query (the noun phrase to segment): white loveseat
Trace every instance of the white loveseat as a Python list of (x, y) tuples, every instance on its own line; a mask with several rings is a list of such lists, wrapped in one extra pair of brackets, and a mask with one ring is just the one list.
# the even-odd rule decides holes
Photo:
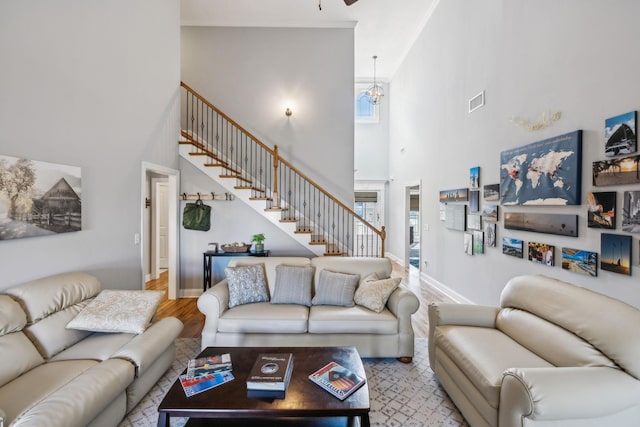
[[(395, 357), (408, 363), (414, 355), (414, 335), (410, 316), (417, 311), (419, 304), (417, 297), (403, 285), (394, 290), (382, 311), (378, 313), (356, 304), (352, 307), (325, 305), (273, 304), (269, 302), (259, 302), (229, 308), (229, 290), (226, 278), (213, 286), (198, 298), (198, 308), (206, 317), (202, 335), (201, 347), (215, 346), (355, 346), (362, 357)], [(315, 293), (322, 270), (359, 275), (361, 281), (373, 272), (380, 278), (388, 278), (391, 273), (391, 262), (385, 258), (327, 257), (306, 258), (302, 257), (275, 257), (255, 258), (233, 258), (229, 263), (230, 267), (265, 263), (266, 280), (270, 295), (273, 298), (277, 265), (310, 266), (314, 269), (312, 286)]]
[(472, 427), (551, 427), (630, 427), (640, 425), (640, 311), (620, 301), (568, 283), (540, 275), (514, 277), (502, 291), (500, 307), (437, 303), (429, 306), (429, 361), (440, 382)]
[(97, 278), (85, 273), (65, 273), (33, 281), (1, 292), (0, 297), (0, 416), (5, 426), (43, 426), (52, 427), (117, 426), (124, 417), (142, 398), (164, 373), (175, 359), (174, 341), (184, 326), (177, 318), (166, 318), (151, 324), (143, 333), (96, 333), (66, 328), (67, 324), (78, 315), (101, 290)]

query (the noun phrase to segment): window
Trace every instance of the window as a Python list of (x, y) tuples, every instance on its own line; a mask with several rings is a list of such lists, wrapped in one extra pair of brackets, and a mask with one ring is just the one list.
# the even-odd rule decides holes
[(373, 83), (359, 83), (355, 85), (355, 119), (356, 123), (379, 123), (379, 105), (374, 105), (369, 102), (365, 92)]

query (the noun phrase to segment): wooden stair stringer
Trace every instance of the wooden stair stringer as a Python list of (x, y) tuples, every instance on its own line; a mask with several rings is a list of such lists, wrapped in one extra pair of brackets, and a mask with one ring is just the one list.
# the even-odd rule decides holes
[(297, 224), (292, 222), (281, 222), (281, 211), (266, 211), (266, 200), (252, 200), (252, 191), (245, 189), (236, 189), (235, 180), (224, 178), (219, 178), (222, 173), (223, 167), (219, 166), (205, 166), (207, 159), (203, 156), (192, 156), (188, 153), (192, 150), (188, 144), (179, 144), (179, 155), (192, 164), (199, 170), (221, 186), (228, 192), (234, 195), (237, 200), (241, 200), (248, 206), (275, 225), (304, 248), (317, 256), (324, 256), (326, 251), (326, 245), (309, 245), (309, 234), (303, 233), (296, 233)]

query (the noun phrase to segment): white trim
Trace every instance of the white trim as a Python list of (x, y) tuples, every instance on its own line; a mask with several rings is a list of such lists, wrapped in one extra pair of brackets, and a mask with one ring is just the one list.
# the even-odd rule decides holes
[[(420, 204), (422, 199), (422, 184), (420, 179), (415, 181), (409, 181), (404, 184), (404, 199), (405, 197), (404, 205), (403, 218), (404, 238), (403, 249), (405, 261), (402, 267), (410, 267), (409, 260), (410, 262), (410, 253), (409, 244), (410, 240), (409, 225), (409, 220), (411, 187), (419, 186), (419, 190)], [(421, 232), (423, 214), (424, 213), (420, 212), (419, 228)], [(420, 262), (418, 266), (422, 266)], [(423, 269), (419, 268), (420, 272)], [(422, 254), (420, 256), (422, 259)]]
[(420, 280), (425, 282), (429, 286), (435, 289), (449, 298), (455, 302), (459, 303), (470, 304), (476, 304), (472, 301), (443, 284), (425, 273), (421, 272), (420, 275)]
[(402, 266), (404, 265), (404, 260), (400, 258), (394, 254), (389, 252), (385, 252), (385, 257), (389, 258), (390, 260), (399, 264)]
[(141, 210), (140, 225), (141, 235), (140, 262), (143, 281), (142, 286), (144, 290), (144, 275), (145, 277), (144, 255), (145, 229), (144, 224), (145, 208), (144, 204), (145, 198), (145, 191), (147, 183), (147, 173), (151, 172), (159, 174), (166, 175), (168, 179), (168, 228), (168, 242), (169, 246), (168, 261), (169, 272), (168, 273), (168, 298), (173, 300), (177, 298), (180, 274), (179, 267), (179, 235), (178, 231), (179, 213), (178, 209), (180, 171), (163, 166), (154, 164), (147, 162), (142, 162), (141, 173), (141, 193), (140, 202)]
[(202, 294), (203, 292), (198, 289), (181, 289), (180, 292), (180, 298), (199, 298)]

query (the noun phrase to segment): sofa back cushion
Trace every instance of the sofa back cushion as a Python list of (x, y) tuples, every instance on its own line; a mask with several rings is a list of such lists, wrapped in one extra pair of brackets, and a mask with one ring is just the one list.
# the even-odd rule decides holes
[(501, 295), (501, 306), (520, 309), (546, 320), (578, 336), (601, 352), (634, 377), (640, 379), (640, 342), (637, 338), (637, 334), (640, 329), (640, 310), (613, 298), (552, 278), (541, 275), (514, 276), (506, 286)]
[(45, 359), (50, 358), (88, 336), (90, 332), (74, 330), (65, 328), (66, 324), (76, 316), (80, 311), (100, 290), (100, 285), (97, 279), (89, 274), (78, 272), (60, 274), (36, 280), (11, 288), (4, 291), (20, 304), (26, 314), (27, 322), (24, 332)]
[(562, 367), (577, 367), (598, 366), (617, 367), (615, 363), (608, 358), (586, 341), (573, 333), (546, 320), (523, 310), (511, 308), (503, 308), (496, 317), (496, 327), (518, 343), (555, 366)]
[(234, 267), (260, 264), (264, 264), (267, 284), (271, 297), (273, 296), (275, 287), (277, 273), (275, 268), (279, 265), (298, 266), (310, 266), (310, 262), (309, 258), (303, 257), (237, 257), (230, 260), (227, 267)]
[(7, 295), (0, 295), (0, 387), (36, 366), (44, 362), (34, 345), (29, 340), (22, 331), (23, 328), (26, 324), (26, 315), (17, 302)]

